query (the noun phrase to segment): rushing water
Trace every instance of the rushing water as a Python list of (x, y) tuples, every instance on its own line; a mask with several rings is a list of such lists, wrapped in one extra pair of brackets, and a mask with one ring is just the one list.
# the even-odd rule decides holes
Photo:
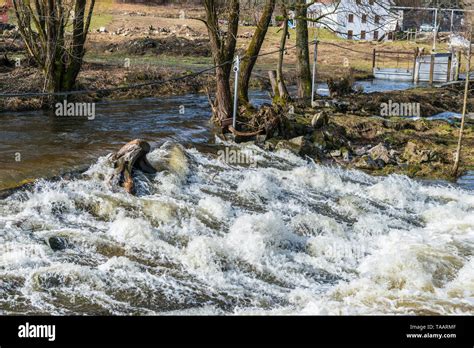
[[(474, 314), (474, 192), (460, 187), (414, 181), (404, 176), (373, 177), (361, 172), (317, 165), (286, 152), (266, 153), (253, 145), (234, 148), (258, 166), (228, 165), (217, 156), (217, 150), (230, 144), (204, 145), (212, 136), (207, 123), (208, 113), (205, 99), (196, 99), (188, 105), (185, 98), (172, 98), (160, 103), (156, 101), (102, 105), (95, 121), (40, 119), (32, 113), (18, 116), (18, 129), (7, 121), (1, 131), (10, 137), (2, 144), (3, 153), (21, 151), (24, 168), (7, 167), (11, 178), (33, 165), (31, 176), (49, 173), (59, 163), (66, 168), (93, 163), (84, 174), (55, 180), (40, 180), (32, 187), (18, 191), (0, 201), (0, 314), (6, 314), (418, 314)], [(113, 170), (104, 155), (134, 137), (143, 137), (156, 147), (148, 156), (151, 162), (164, 170), (153, 176), (139, 175), (138, 196), (130, 196), (105, 180)], [(51, 237), (63, 237), (68, 243), (66, 250), (53, 251), (47, 243)], [(179, 104), (188, 108), (188, 120), (179, 114)], [(185, 143), (185, 147), (168, 142), (162, 145), (164, 140)], [(49, 159), (62, 154), (57, 163)]]
[[(18, 113), (7, 113), (0, 116), (2, 124), (0, 128), (0, 189), (13, 186), (20, 181), (61, 174), (61, 170), (71, 171), (85, 166), (93, 162), (100, 155), (115, 150), (132, 139), (140, 137), (155, 145), (166, 140), (173, 140), (181, 142), (205, 143), (211, 138), (207, 100), (204, 96), (167, 97), (162, 100), (154, 99), (147, 99), (132, 101), (116, 101), (112, 103), (99, 103), (96, 107), (96, 116), (94, 120), (78, 117), (56, 117), (51, 113), (34, 111)], [(180, 105), (184, 106), (184, 114), (180, 114)]]
[[(97, 103), (96, 108), (96, 116), (92, 121), (84, 117), (56, 117), (53, 112), (37, 111), (6, 113), (0, 114), (0, 190), (16, 186), (23, 181), (29, 181), (42, 177), (49, 177), (78, 169), (84, 169), (99, 156), (115, 150), (128, 141), (139, 137), (146, 140), (153, 146), (171, 140), (184, 144), (191, 143), (204, 146), (213, 139), (210, 123), (209, 109), (207, 97), (200, 95), (186, 95), (186, 96), (107, 102)], [(256, 106), (268, 101), (268, 94), (264, 92), (253, 92), (252, 99)]]

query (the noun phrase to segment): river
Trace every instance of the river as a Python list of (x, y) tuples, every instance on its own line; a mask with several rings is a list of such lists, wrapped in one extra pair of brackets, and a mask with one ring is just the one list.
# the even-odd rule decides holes
[[(97, 117), (93, 120), (48, 116), (35, 112), (2, 115), (0, 184), (5, 188), (26, 179), (49, 177), (62, 171), (85, 170), (85, 174), (65, 176), (59, 179), (40, 179), (32, 186), (0, 200), (0, 314), (357, 314), (474, 314), (474, 191), (465, 186), (415, 181), (403, 176), (373, 177), (361, 172), (310, 163), (287, 152), (266, 153), (254, 146), (240, 146), (236, 149), (250, 158), (256, 166), (230, 166), (219, 160), (215, 152), (224, 145), (215, 140), (209, 125), (209, 113), (206, 97), (193, 96), (97, 104)], [(168, 167), (154, 176), (141, 176), (137, 196), (131, 196), (109, 185), (104, 178), (112, 172), (104, 155), (137, 136), (149, 141), (154, 149), (148, 156), (153, 163), (170, 163)], [(54, 252), (46, 242), (52, 237), (63, 237), (67, 242), (67, 249)], [(254, 95), (254, 101), (261, 103), (267, 99), (263, 93)], [(174, 147), (168, 141), (184, 144)]]

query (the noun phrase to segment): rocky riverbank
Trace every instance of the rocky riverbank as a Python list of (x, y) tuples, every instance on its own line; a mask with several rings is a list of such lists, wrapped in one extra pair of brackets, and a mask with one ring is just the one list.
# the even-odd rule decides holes
[[(441, 120), (411, 119), (396, 117), (373, 117), (357, 115), (351, 112), (341, 112), (342, 102), (338, 102), (336, 106), (326, 102), (326, 107), (305, 108), (293, 109), (294, 113), (284, 113), (285, 131), (276, 130), (272, 137), (257, 137), (256, 144), (271, 151), (285, 149), (323, 164), (335, 164), (350, 168), (356, 168), (375, 175), (385, 175), (395, 173), (426, 179), (453, 179), (451, 173), (459, 132), (459, 122), (449, 122)], [(460, 173), (474, 168), (474, 124), (468, 122), (465, 129)], [(367, 95), (360, 98), (367, 100), (372, 96)]]
[[(391, 116), (389, 115), (428, 117), (442, 113), (447, 111), (461, 113), (462, 107), (464, 84), (462, 80), (457, 83), (449, 85), (433, 87), (428, 86), (394, 91), (389, 91), (369, 93), (354, 93), (343, 96), (338, 96), (336, 102), (329, 98), (324, 99), (317, 103), (317, 107), (322, 107), (327, 106), (332, 110), (339, 112), (348, 113), (361, 116)], [(474, 89), (474, 84), (471, 84), (467, 110), (474, 110), (474, 97), (472, 97), (472, 89)], [(408, 106), (406, 111), (402, 108), (396, 109), (400, 106)], [(392, 110), (388, 110), (390, 105)]]

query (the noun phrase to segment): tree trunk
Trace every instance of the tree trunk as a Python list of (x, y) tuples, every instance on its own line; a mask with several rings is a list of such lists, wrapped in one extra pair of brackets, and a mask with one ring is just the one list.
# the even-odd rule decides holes
[(86, 33), (84, 31), (84, 18), (86, 6), (86, 0), (76, 0), (75, 10), (75, 16), (73, 22), (73, 37), (72, 54), (69, 63), (69, 67), (67, 71), (64, 76), (63, 83), (63, 87), (66, 91), (72, 89), (80, 70), (82, 63), (83, 57), (85, 53), (84, 46)]
[(242, 60), (239, 76), (239, 84), (238, 88), (239, 92), (239, 102), (245, 105), (249, 104), (248, 92), (251, 75), (254, 66), (257, 60), (257, 56), (259, 53), (267, 32), (275, 6), (275, 0), (266, 0), (264, 8), (251, 41), (246, 51), (246, 55)]
[(282, 15), (284, 18), (284, 24), (282, 30), (282, 34), (280, 41), (280, 50), (278, 60), (277, 69), (276, 74), (277, 72), (277, 78), (276, 76), (277, 81), (279, 96), (281, 99), (286, 101), (290, 99), (289, 95), (283, 76), (283, 62), (285, 51), (284, 51), (288, 34), (288, 17), (286, 8), (283, 3), (281, 7)]
[(298, 98), (310, 98), (311, 94), (311, 72), (309, 59), (308, 36), (308, 30), (306, 16), (307, 18), (307, 8), (305, 0), (296, 0), (295, 14), (297, 22), (296, 31), (296, 45), (297, 61), (298, 93)]
[(208, 30), (213, 61), (216, 66), (216, 92), (215, 99), (212, 106), (214, 119), (218, 124), (222, 126), (223, 130), (227, 128), (228, 120), (232, 115), (232, 96), (229, 83), (232, 66), (232, 62), (235, 51), (240, 9), (239, 4), (239, 0), (230, 0), (227, 18), (228, 22), (226, 35), (224, 37), (219, 29), (218, 6), (217, 0), (205, 0), (204, 5), (206, 12), (206, 20), (204, 21)]
[(126, 144), (116, 153), (109, 157), (113, 164), (115, 171), (111, 178), (118, 177), (118, 182), (128, 193), (133, 194), (135, 193), (135, 186), (133, 180), (133, 170), (139, 170), (145, 173), (153, 174), (156, 173), (156, 169), (150, 164), (145, 155), (150, 152), (151, 146), (145, 141), (140, 139), (136, 139)]
[[(71, 91), (74, 87), (81, 68), (85, 51), (84, 47), (94, 8), (95, 0), (76, 0), (72, 1), (56, 0), (14, 0), (13, 3), (20, 33), (29, 54), (42, 70), (45, 78), (44, 89), (51, 92)], [(73, 8), (75, 16), (72, 21), (72, 35), (66, 33), (66, 29), (71, 23), (70, 13)], [(89, 6), (86, 16), (87, 2)]]
[(222, 67), (218, 67), (216, 70), (216, 94), (215, 105), (218, 115), (218, 121), (222, 121), (228, 119), (232, 117), (232, 96), (230, 87), (229, 82), (229, 78), (230, 74)]

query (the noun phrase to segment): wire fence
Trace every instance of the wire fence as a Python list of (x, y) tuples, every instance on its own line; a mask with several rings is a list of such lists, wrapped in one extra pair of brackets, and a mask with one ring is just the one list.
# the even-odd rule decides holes
[[(207, 67), (203, 69), (180, 76), (172, 77), (168, 79), (151, 80), (140, 83), (134, 83), (124, 86), (104, 88), (75, 90), (60, 92), (26, 92), (0, 93), (0, 99), (9, 98), (45, 97), (83, 95), (102, 94), (109, 94), (115, 92), (121, 92), (129, 90), (152, 86), (156, 87), (184, 80), (195, 78), (206, 73), (211, 73), (217, 68), (226, 65), (233, 64), (235, 58), (219, 64)], [(375, 53), (371, 51), (364, 51), (349, 47), (342, 43), (337, 43), (329, 41), (312, 40), (307, 44), (312, 47), (317, 41), (319, 47), (326, 46), (334, 47), (340, 50), (348, 52), (354, 55), (360, 56), (365, 61), (372, 61)], [(382, 66), (394, 64), (398, 67), (403, 65), (409, 68), (412, 60), (408, 61), (404, 56), (402, 57), (393, 52), (395, 54), (384, 57), (382, 56), (377, 56), (377, 65)], [(252, 56), (248, 56), (244, 55), (240, 57), (241, 62), (252, 58), (257, 58), (295, 49), (297, 44), (278, 49), (262, 53)], [(265, 77), (254, 72), (253, 75), (263, 78)], [(322, 57), (318, 57), (318, 65), (321, 64)]]

